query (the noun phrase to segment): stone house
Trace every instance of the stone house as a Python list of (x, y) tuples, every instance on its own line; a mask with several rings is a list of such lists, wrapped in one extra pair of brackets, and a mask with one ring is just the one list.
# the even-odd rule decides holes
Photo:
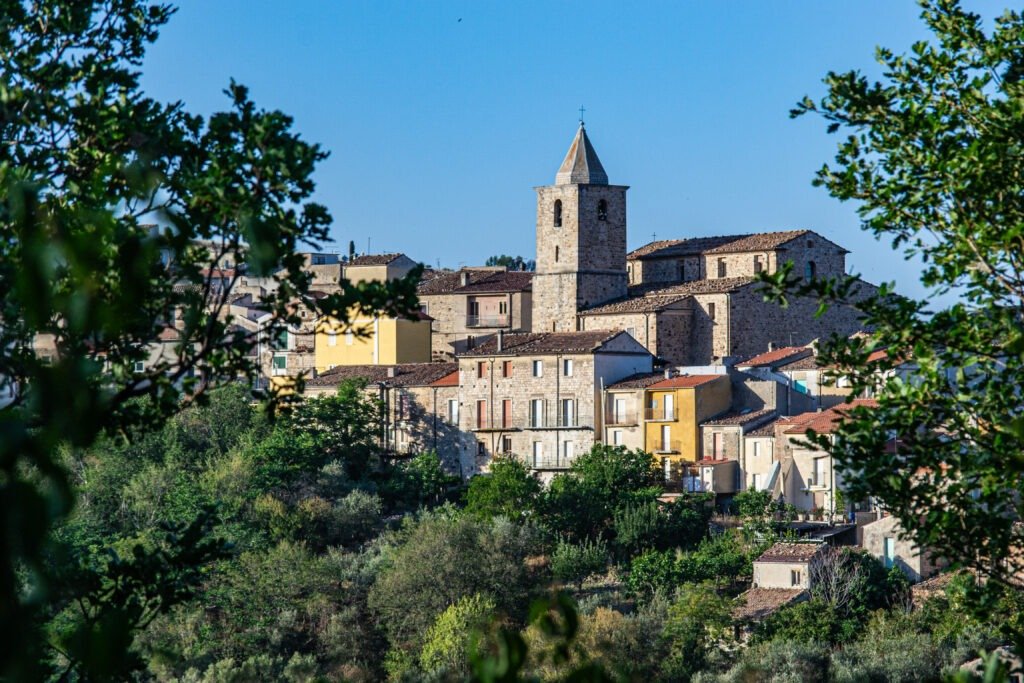
[(933, 555), (929, 550), (918, 547), (905, 535), (903, 528), (895, 517), (887, 515), (879, 519), (863, 526), (861, 530), (862, 538), (861, 545), (869, 553), (883, 562), (886, 569), (896, 566), (900, 568), (913, 584), (929, 578), (941, 571), (948, 564), (940, 558)]
[(454, 363), (412, 363), (410, 364), (338, 366), (307, 380), (304, 395), (308, 397), (334, 393), (342, 382), (352, 380), (365, 382), (367, 395), (379, 402), (382, 409), (380, 443), (382, 449), (397, 456), (412, 455), (426, 451), (435, 451), (448, 473), (463, 475), (463, 464), (459, 457), (465, 450), (465, 441), (472, 438), (459, 430), (460, 396), (458, 366)]
[(716, 502), (723, 503), (730, 499), (733, 494), (744, 489), (744, 452), (746, 445), (745, 434), (775, 420), (778, 414), (770, 408), (757, 411), (732, 412), (700, 422), (700, 454), (697, 462), (700, 490), (716, 494)]
[(472, 452), (465, 454), (464, 461), (473, 461), (473, 472), (485, 472), (493, 456), (504, 455), (519, 458), (534, 470), (550, 473), (570, 467), (576, 455), (589, 450), (603, 433), (602, 388), (628, 376), (653, 370), (653, 357), (635, 339), (620, 331), (500, 334), (458, 356), (463, 407), (459, 420), (461, 429), (476, 436)]
[(755, 491), (766, 490), (773, 490), (778, 476), (779, 466), (775, 456), (775, 426), (780, 418), (774, 417), (756, 427), (744, 432), (739, 466), (741, 474), (741, 484), (740, 491), (751, 490)]
[(855, 406), (872, 406), (875, 402), (865, 399), (858, 399), (849, 404), (818, 412), (810, 412), (779, 420), (775, 425), (775, 457), (780, 466), (779, 473), (773, 492), (786, 503), (792, 504), (799, 510), (807, 512), (818, 512), (823, 519), (845, 519), (851, 511), (871, 507), (871, 501), (858, 501), (840, 500), (843, 489), (843, 475), (830, 454), (806, 445), (807, 434), (812, 431), (819, 435), (831, 435), (842, 420), (846, 411)]
[(753, 562), (753, 577), (752, 586), (756, 588), (809, 590), (812, 586), (812, 577), (816, 564), (823, 560), (827, 545), (819, 542), (796, 543), (792, 542), (777, 542), (767, 550)]
[(352, 258), (342, 264), (341, 273), (343, 278), (354, 284), (366, 281), (376, 281), (383, 282), (401, 278), (408, 275), (418, 264), (403, 253), (389, 253), (387, 254), (366, 254)]
[(488, 268), (467, 268), (451, 272), (432, 272), (421, 281), (418, 292), (422, 312), (433, 318), (431, 348), (434, 360), (449, 360), (477, 344), (485, 341), (499, 330), (506, 332), (529, 332), (531, 328), (533, 272), (507, 271), (502, 267)]

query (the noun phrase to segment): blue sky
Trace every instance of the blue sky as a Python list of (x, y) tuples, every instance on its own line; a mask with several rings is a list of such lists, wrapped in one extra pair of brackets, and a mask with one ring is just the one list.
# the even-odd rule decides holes
[[(208, 114), (228, 105), (222, 91), (231, 77), (248, 86), (258, 105), (288, 112), (305, 139), (321, 143), (332, 154), (317, 171), (317, 198), (334, 214), (334, 250), (344, 251), (352, 238), (360, 251), (401, 251), (420, 261), (448, 267), (479, 264), (496, 252), (534, 256), (535, 186), (551, 183), (577, 126), (578, 108), (583, 104), (588, 132), (612, 183), (629, 185), (629, 248), (658, 239), (802, 228), (813, 229), (851, 250), (850, 267), (872, 281), (895, 280), (904, 293), (921, 296), (916, 267), (860, 230), (853, 205), (839, 203), (810, 185), (814, 171), (833, 156), (835, 142), (818, 119), (789, 120), (788, 109), (805, 94), (820, 96), (826, 71), (858, 68), (877, 74), (872, 52), (877, 44), (901, 51), (926, 34), (911, 0), (605, 2), (461, 1), (446, 2), (181, 0), (180, 8), (146, 58), (143, 86), (159, 100), (183, 100), (192, 112)], [(965, 6), (989, 18), (1001, 12), (1004, 3), (965, 0)]]

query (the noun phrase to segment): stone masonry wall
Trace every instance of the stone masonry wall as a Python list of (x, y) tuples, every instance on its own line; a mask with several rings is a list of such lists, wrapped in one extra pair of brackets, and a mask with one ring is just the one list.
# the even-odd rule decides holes
[(738, 460), (742, 449), (742, 428), (735, 425), (705, 425), (701, 428), (701, 452), (699, 456), (703, 458), (715, 458), (714, 446), (714, 433), (721, 434), (723, 459), (730, 460)]

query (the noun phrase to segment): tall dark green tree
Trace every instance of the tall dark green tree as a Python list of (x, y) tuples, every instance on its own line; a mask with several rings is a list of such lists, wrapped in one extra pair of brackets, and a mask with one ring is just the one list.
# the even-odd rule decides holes
[[(925, 301), (891, 296), (891, 286), (884, 287), (879, 297), (858, 305), (873, 334), (826, 346), (821, 360), (847, 368), (854, 392), (873, 391), (878, 407), (857, 407), (838, 430), (834, 442), (817, 436), (818, 445), (832, 452), (844, 468), (853, 498), (877, 497), (920, 545), (978, 570), (1000, 583), (1020, 581), (1024, 527), (1018, 524), (1024, 500), (1024, 205), (1024, 20), (1019, 12), (1007, 11), (986, 30), (980, 17), (963, 9), (957, 0), (922, 1), (922, 17), (932, 35), (901, 54), (881, 47), (875, 53), (885, 72), (877, 82), (856, 71), (826, 75), (826, 94), (818, 101), (805, 97), (792, 114), (822, 116), (831, 133), (842, 133), (835, 159), (820, 170), (814, 182), (838, 199), (855, 202), (865, 230), (923, 265), (921, 281), (930, 293)], [(825, 306), (850, 294), (850, 280), (801, 283), (787, 269), (767, 279), (777, 292), (815, 293)], [(884, 359), (868, 364), (869, 353), (885, 348)], [(910, 366), (912, 379), (902, 379), (892, 369)]]
[[(67, 477), (54, 456), (58, 446), (87, 447), (102, 433), (127, 434), (135, 427), (157, 425), (186, 403), (200, 401), (211, 386), (240, 377), (251, 382), (257, 374), (253, 335), (237, 330), (224, 315), (232, 287), (244, 272), (274, 278), (278, 289), (265, 301), (275, 329), (297, 320), (296, 299), (344, 321), (351, 310), (380, 309), (399, 316), (413, 312), (415, 282), (344, 286), (340, 294), (316, 302), (306, 296), (310, 282), (296, 248), (325, 241), (331, 220), (326, 208), (311, 201), (314, 167), (327, 156), (320, 147), (300, 139), (286, 114), (257, 108), (242, 85), (229, 83), (225, 110), (205, 119), (189, 114), (181, 103), (158, 103), (140, 91), (139, 70), (147, 47), (174, 12), (168, 5), (140, 0), (1, 0), (0, 15), (0, 395), (11, 397), (0, 410), (0, 621), (0, 672), (29, 678), (28, 663), (38, 660), (40, 637), (32, 626), (51, 598), (43, 554), (51, 524), (74, 505)], [(142, 619), (129, 603), (145, 595), (111, 589), (99, 595), (89, 636), (102, 642), (105, 628), (119, 619)], [(171, 327), (178, 329), (172, 357), (138, 370), (149, 346)], [(151, 563), (137, 563), (136, 585), (160, 580), (160, 555)], [(108, 676), (116, 671), (123, 638), (102, 668)], [(44, 361), (33, 350), (39, 340), (53, 345), (56, 354)]]

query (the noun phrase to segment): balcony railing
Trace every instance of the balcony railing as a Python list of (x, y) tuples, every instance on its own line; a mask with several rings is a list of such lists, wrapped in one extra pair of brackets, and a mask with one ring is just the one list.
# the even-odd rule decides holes
[(504, 419), (499, 414), (493, 420), (486, 416), (482, 418), (478, 417), (474, 422), (473, 430), (477, 431), (497, 431), (519, 429), (515, 424), (513, 419)]
[(466, 327), (508, 327), (510, 323), (510, 316), (507, 314), (501, 314), (497, 315), (467, 315), (466, 322)]
[(533, 469), (547, 470), (558, 469), (567, 469), (571, 467), (574, 458), (557, 455), (530, 455), (525, 458), (527, 466)]
[(610, 426), (637, 425), (637, 415), (635, 411), (621, 411), (617, 412), (612, 410), (606, 412), (605, 421), (606, 425)]
[(573, 411), (558, 410), (550, 408), (544, 411), (530, 411), (526, 427), (532, 429), (573, 428), (593, 428), (593, 416), (589, 413), (580, 413)]
[(645, 420), (652, 421), (676, 421), (678, 413), (677, 413), (674, 408), (648, 408), (644, 410)]
[(659, 454), (670, 453), (681, 453), (681, 440), (672, 440), (664, 441), (659, 439), (653, 444), (654, 452)]

